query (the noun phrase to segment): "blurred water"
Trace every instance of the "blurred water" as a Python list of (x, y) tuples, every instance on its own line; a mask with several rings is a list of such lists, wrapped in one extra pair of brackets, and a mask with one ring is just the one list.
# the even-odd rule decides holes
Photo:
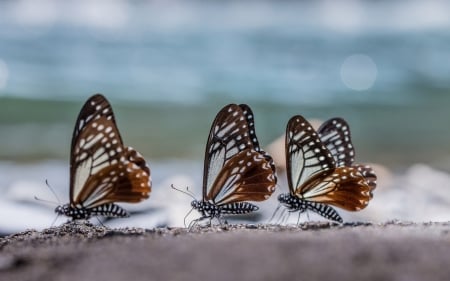
[(262, 143), (268, 143), (283, 133), (286, 120), (294, 113), (324, 119), (337, 115), (349, 119), (362, 160), (381, 161), (388, 165), (403, 165), (409, 162), (424, 162), (446, 169), (450, 164), (450, 155), (442, 152), (450, 150), (450, 130), (446, 129), (449, 118), (450, 54), (447, 49), (450, 38), (449, 2), (443, 1), (347, 1), (339, 3), (328, 1), (300, 2), (282, 1), (242, 2), (166, 1), (83, 1), (24, 0), (0, 2), (0, 130), (0, 157), (10, 159), (66, 158), (74, 120), (83, 101), (91, 94), (101, 92), (111, 99), (118, 114), (117, 118), (126, 139), (150, 157), (176, 157), (202, 159), (204, 138), (215, 112), (224, 104), (230, 102), (248, 102), (254, 107)]
[[(77, 100), (93, 92), (104, 92), (111, 96), (139, 102), (173, 102), (185, 104), (203, 103), (214, 97), (245, 98), (250, 101), (286, 104), (327, 104), (364, 102), (387, 104), (401, 104), (407, 102), (420, 102), (427, 96), (417, 86), (440, 89), (450, 87), (448, 79), (450, 55), (447, 50), (450, 22), (445, 11), (450, 11), (450, 3), (437, 1), (386, 2), (372, 1), (346, 1), (337, 4), (331, 1), (293, 2), (210, 3), (201, 1), (176, 2), (80, 1), (2, 1), (0, 12), (0, 57), (8, 69), (9, 77), (6, 85), (1, 89), (4, 95), (38, 98), (51, 98)], [(375, 82), (368, 92), (358, 94), (341, 82), (341, 69), (347, 58), (356, 54), (363, 54), (372, 59), (377, 70), (372, 77)], [(359, 69), (363, 72), (365, 65), (353, 65)], [(354, 75), (348, 79), (361, 78)]]
[[(109, 98), (114, 108), (120, 131), (126, 143), (136, 148), (169, 179), (178, 177), (184, 166), (200, 167), (210, 124), (218, 110), (227, 102), (250, 103), (255, 113), (256, 125), (260, 141), (264, 147), (283, 134), (287, 120), (294, 114), (302, 114), (308, 118), (326, 119), (336, 116), (345, 117), (350, 124), (358, 162), (374, 162), (393, 169), (399, 184), (414, 163), (422, 163), (441, 170), (450, 171), (450, 78), (450, 17), (450, 2), (443, 1), (250, 1), (92, 1), (21, 0), (0, 2), (0, 151), (2, 188), (8, 189), (24, 180), (42, 185), (43, 181), (30, 176), (30, 172), (46, 168), (41, 177), (47, 178), (66, 170), (71, 136), (76, 117), (84, 101), (93, 93), (101, 92)], [(191, 173), (201, 178), (201, 167)], [(198, 186), (201, 179), (187, 180)], [(56, 160), (56, 165), (45, 164)]]

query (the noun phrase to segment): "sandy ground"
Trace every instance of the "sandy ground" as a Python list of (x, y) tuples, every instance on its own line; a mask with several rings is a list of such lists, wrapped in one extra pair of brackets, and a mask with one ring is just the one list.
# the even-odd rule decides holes
[(0, 239), (0, 280), (190, 280), (410, 280), (450, 280), (450, 223), (408, 223), (394, 221), (382, 224), (348, 223), (343, 225), (310, 222), (299, 226), (255, 225), (235, 225), (195, 228), (189, 232), (184, 228), (136, 229), (111, 229), (93, 226), (87, 223), (71, 223), (39, 232), (31, 230)]

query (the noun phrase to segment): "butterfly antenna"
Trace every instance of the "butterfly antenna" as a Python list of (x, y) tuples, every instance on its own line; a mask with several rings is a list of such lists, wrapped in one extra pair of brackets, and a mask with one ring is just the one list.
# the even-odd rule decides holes
[(182, 190), (175, 187), (173, 186), (175, 185), (171, 184), (171, 188), (175, 190), (183, 193), (189, 196), (195, 200), (196, 200), (196, 199), (192, 192), (189, 191), (188, 187), (186, 187), (186, 189), (187, 191)]
[(55, 206), (59, 205), (59, 203), (52, 201), (39, 198), (36, 196), (34, 196), (34, 199), (38, 201), (54, 205), (57, 205)]
[(61, 214), (57, 214), (57, 215), (53, 221), (51, 225), (51, 227), (53, 227), (60, 215)]
[(189, 185), (188, 187), (187, 185), (186, 190), (189, 194), (192, 194), (190, 195), (194, 198), (196, 198), (195, 194), (190, 190), (189, 189)]
[(46, 178), (45, 182), (47, 186), (53, 194), (57, 200), (59, 205), (60, 203), (61, 205), (61, 201), (58, 196), (54, 190), (50, 185), (48, 182), (48, 181)]

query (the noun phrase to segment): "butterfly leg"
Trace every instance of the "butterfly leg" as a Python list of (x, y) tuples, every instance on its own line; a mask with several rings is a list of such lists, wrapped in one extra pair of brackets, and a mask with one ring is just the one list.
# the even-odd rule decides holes
[(53, 221), (51, 225), (52, 228), (59, 217), (60, 215), (60, 214), (57, 214), (57, 215)]
[(270, 224), (270, 223), (274, 218), (275, 216), (278, 212), (281, 206), (281, 204), (279, 204), (277, 208), (275, 210), (273, 214), (267, 223)]
[(297, 226), (299, 226), (300, 222), (301, 213), (303, 212), (299, 212), (297, 222)]
[(187, 227), (188, 228), (188, 232), (190, 232), (195, 225), (196, 225), (198, 221), (197, 219), (192, 221), (191, 221)]
[(292, 212), (293, 211), (288, 211), (284, 217), (283, 220), (282, 224), (287, 224), (288, 221)]
[(100, 217), (96, 216), (95, 217), (101, 226), (105, 227), (105, 226), (99, 218)]
[(188, 230), (189, 232), (195, 227), (199, 224), (200, 221), (206, 219), (204, 218), (208, 218), (207, 216), (203, 216), (197, 219), (192, 220), (189, 224), (188, 226)]
[[(214, 217), (210, 216), (209, 219), (208, 227), (211, 227), (212, 226), (212, 222), (213, 218)], [(220, 223), (220, 220), (219, 221)]]
[(185, 216), (183, 222), (184, 222), (184, 226), (187, 227), (186, 222), (186, 220), (189, 215), (194, 209), (195, 208), (191, 208), (191, 209)]
[(222, 218), (218, 216), (217, 219), (218, 220), (221, 227), (224, 227), (228, 225), (228, 221), (225, 219), (220, 219)]
[(287, 209), (285, 208), (283, 208), (281, 213), (276, 223), (277, 224), (282, 224), (285, 216), (286, 216), (286, 213)]
[[(215, 218), (216, 218), (219, 223), (219, 224), (221, 228), (225, 226), (223, 225), (226, 224), (226, 221), (222, 220), (220, 216), (216, 216)], [(211, 227), (211, 224), (210, 225)]]

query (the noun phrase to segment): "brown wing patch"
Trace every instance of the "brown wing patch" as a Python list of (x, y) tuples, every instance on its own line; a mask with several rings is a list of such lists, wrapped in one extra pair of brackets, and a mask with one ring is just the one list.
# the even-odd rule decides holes
[[(252, 141), (250, 138), (249, 129), (250, 125), (248, 121), (249, 116), (253, 116), (249, 108), (243, 108), (236, 104), (229, 104), (220, 110), (213, 121), (208, 138), (205, 153), (204, 167), (203, 184), (202, 192), (203, 196), (211, 192), (212, 185), (222, 166), (232, 157), (238, 153), (253, 146)], [(254, 123), (252, 123), (253, 132), (254, 134)], [(247, 115), (243, 113), (247, 111)]]
[(262, 201), (268, 199), (275, 189), (276, 181), (276, 177), (272, 168), (271, 162), (262, 154), (252, 149), (246, 149), (233, 157), (222, 167), (221, 171), (214, 182), (212, 187), (206, 197), (206, 200), (212, 200), (218, 205), (232, 202), (251, 201)]
[(333, 205), (349, 211), (357, 211), (365, 208), (372, 197), (371, 191), (372, 189), (365, 177), (354, 167), (339, 167), (332, 170), (316, 175), (306, 181), (303, 188), (297, 188), (295, 194), (301, 198), (311, 201)]
[(370, 188), (370, 191), (371, 199), (373, 195), (372, 192), (376, 187), (377, 183), (377, 177), (374, 171), (371, 166), (360, 164), (354, 166), (363, 176), (366, 180)]
[(131, 148), (127, 147), (116, 164), (106, 166), (88, 179), (74, 204), (81, 204), (87, 207), (94, 207), (102, 204), (114, 202), (121, 202), (136, 203), (148, 198), (151, 188), (150, 171), (141, 155), (136, 151)]

